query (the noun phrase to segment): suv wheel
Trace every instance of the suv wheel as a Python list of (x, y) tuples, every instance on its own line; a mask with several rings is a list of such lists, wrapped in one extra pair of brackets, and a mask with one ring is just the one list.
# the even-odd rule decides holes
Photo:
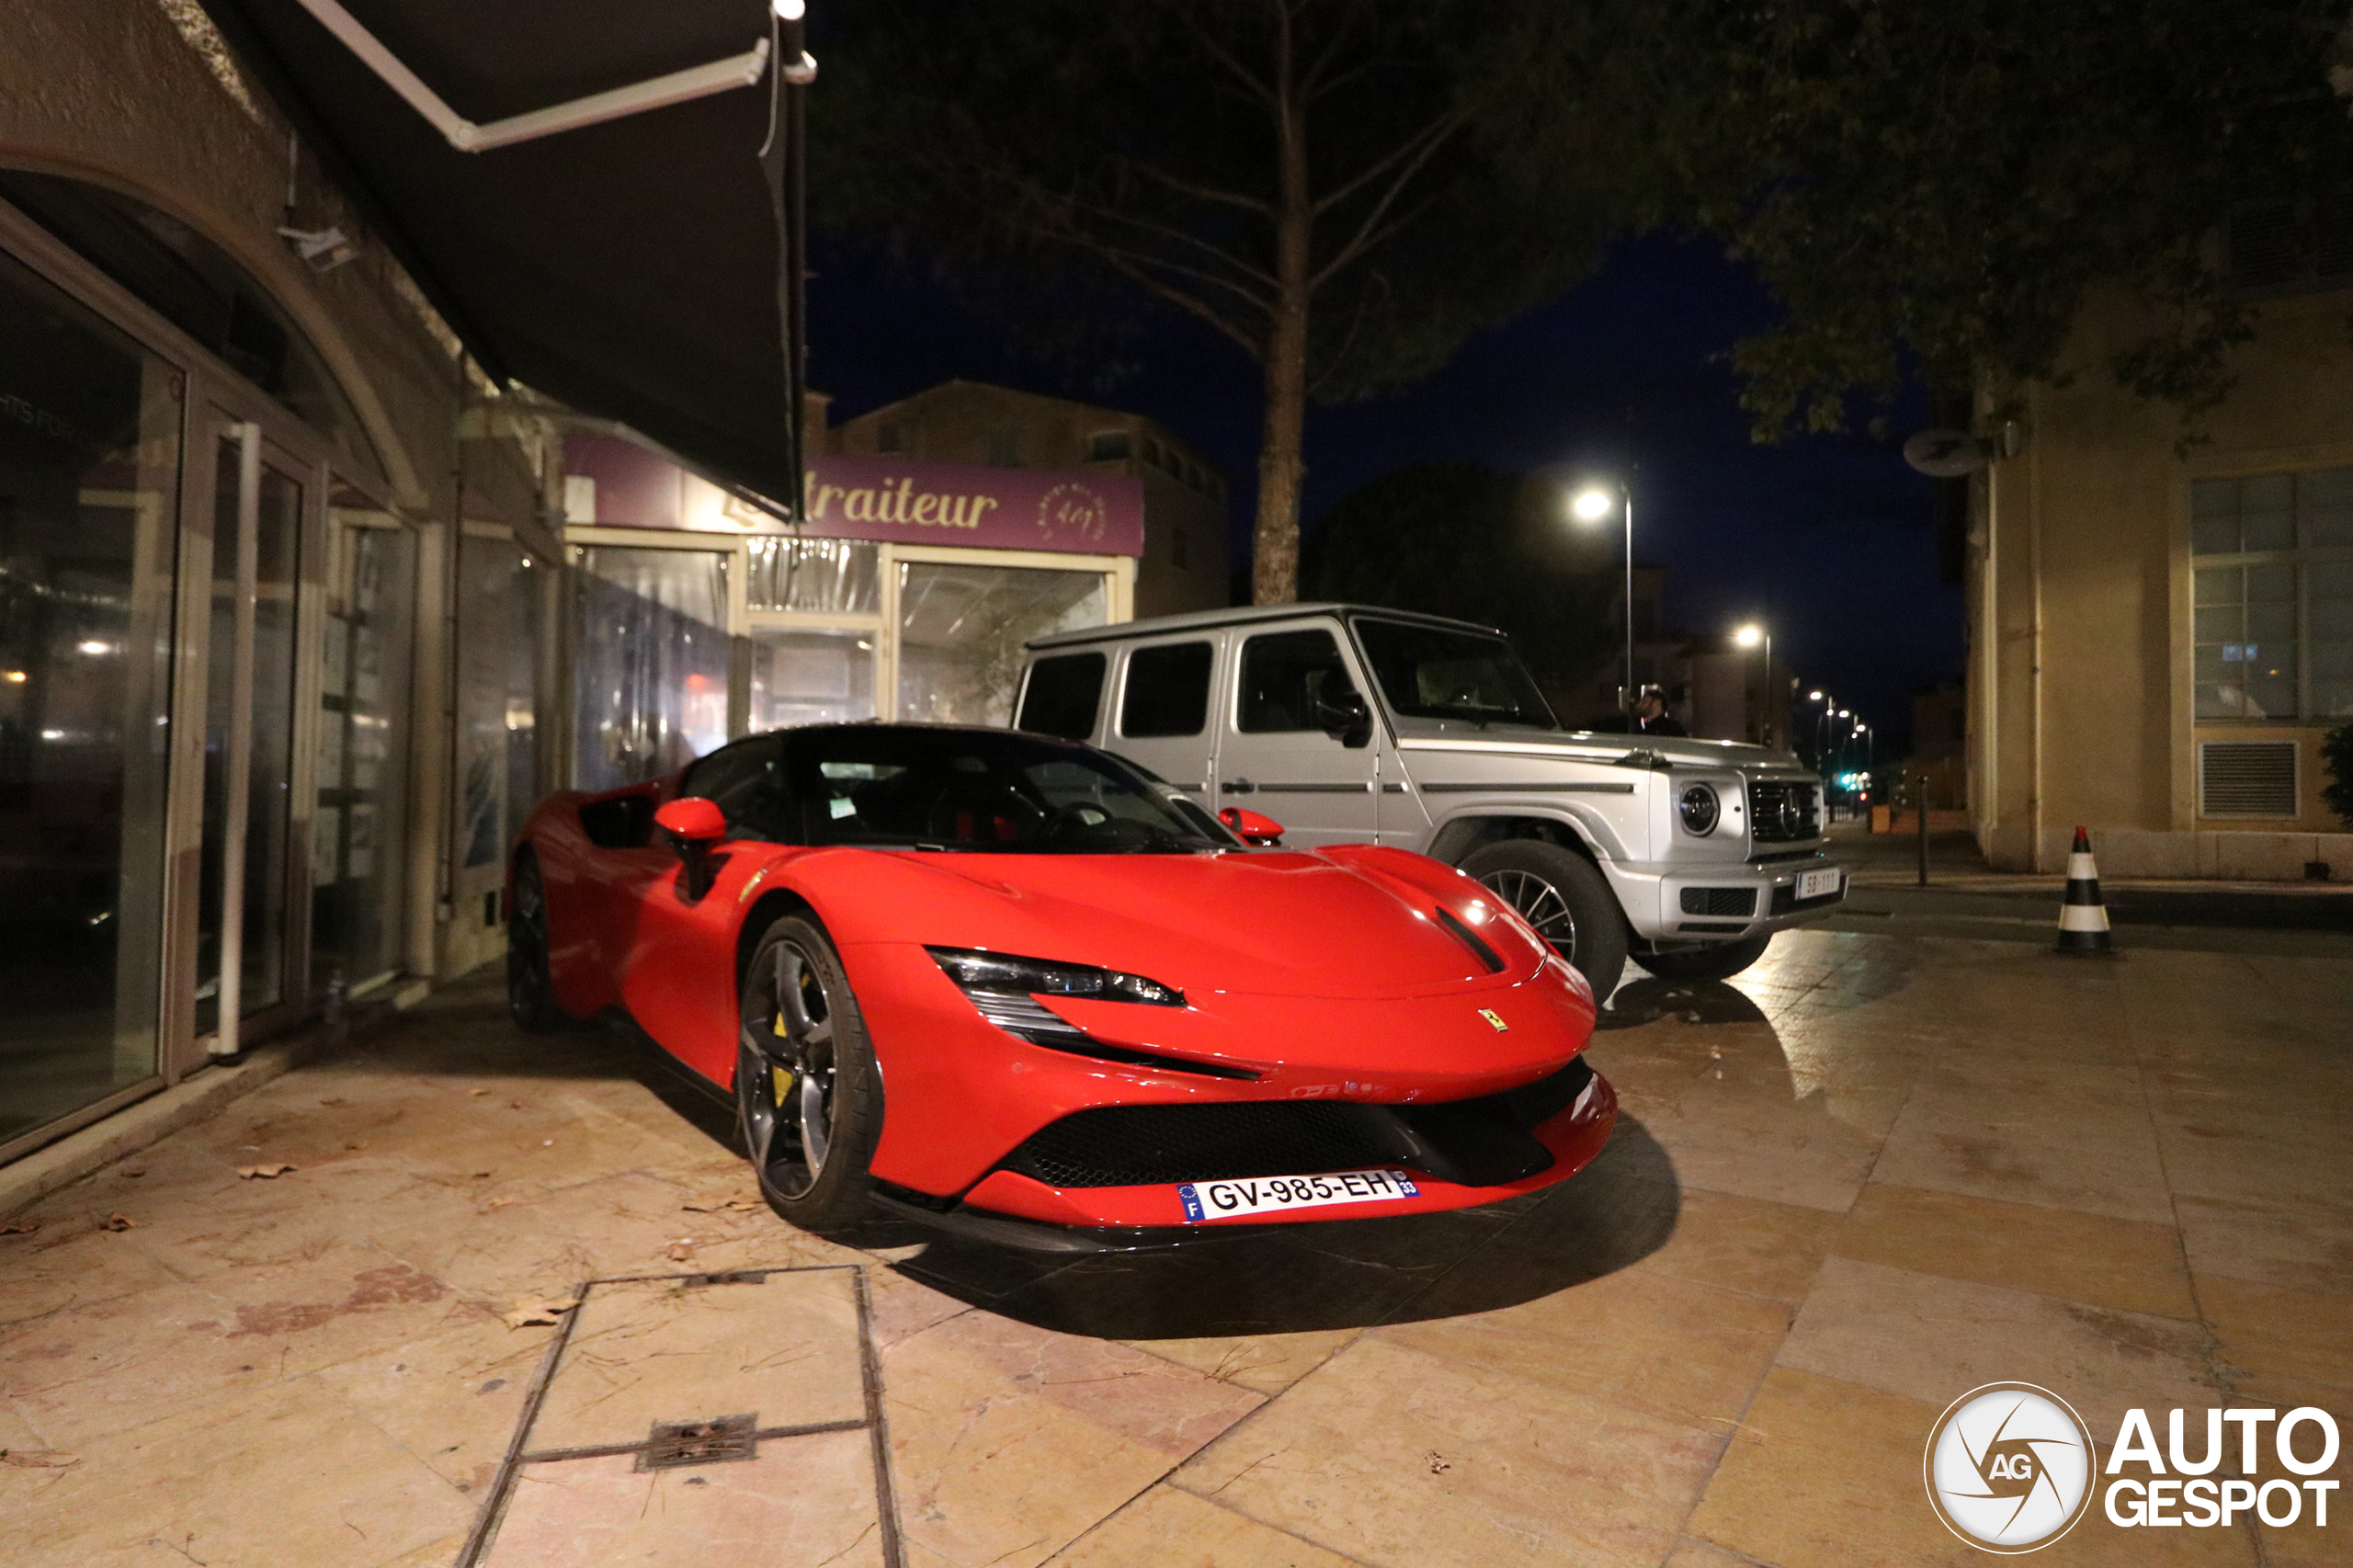
[(1584, 974), (1598, 1002), (1604, 1002), (1617, 985), (1628, 956), (1628, 935), (1621, 912), (1602, 874), (1582, 856), (1540, 839), (1522, 838), (1495, 842), (1478, 848), (1459, 863), (1459, 869), (1481, 882), (1519, 913), (1558, 952)]

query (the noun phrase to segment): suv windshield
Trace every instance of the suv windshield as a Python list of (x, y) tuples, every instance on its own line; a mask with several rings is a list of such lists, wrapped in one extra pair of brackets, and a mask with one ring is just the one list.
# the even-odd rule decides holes
[(1467, 721), (1477, 724), (1504, 723), (1556, 729), (1559, 723), (1509, 643), (1496, 636), (1359, 617), (1351, 621), (1377, 683), (1393, 711), (1401, 716)]
[(795, 730), (786, 736), (790, 792), (801, 805), (806, 843), (1020, 854), (1105, 854), (1237, 847), (1239, 843), (1212, 818), (1165, 783), (1093, 748), (1009, 732), (860, 725)]

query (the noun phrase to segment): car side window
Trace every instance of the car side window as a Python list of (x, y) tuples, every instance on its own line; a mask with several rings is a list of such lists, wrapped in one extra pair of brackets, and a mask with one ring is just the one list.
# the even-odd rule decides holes
[(1206, 725), (1213, 653), (1211, 642), (1204, 641), (1141, 647), (1129, 654), (1120, 711), (1120, 733), (1131, 738), (1192, 736), (1200, 733)]
[(1245, 733), (1288, 733), (1324, 730), (1332, 723), (1332, 714), (1352, 698), (1362, 703), (1332, 634), (1324, 630), (1303, 630), (1251, 636), (1242, 646), (1236, 727)]
[(755, 736), (721, 749), (689, 766), (681, 787), (681, 796), (709, 799), (718, 805), (727, 819), (731, 837), (789, 842), (790, 835), (781, 765), (781, 745), (775, 735)]
[(1032, 664), (1016, 729), (1068, 739), (1086, 740), (1093, 733), (1108, 663), (1104, 653), (1097, 651), (1042, 657)]

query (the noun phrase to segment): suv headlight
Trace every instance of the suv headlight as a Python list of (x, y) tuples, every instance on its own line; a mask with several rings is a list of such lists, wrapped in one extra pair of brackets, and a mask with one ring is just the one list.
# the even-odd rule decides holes
[(1684, 790), (1678, 800), (1677, 810), (1683, 826), (1694, 835), (1703, 836), (1712, 832), (1721, 819), (1721, 802), (1716, 790), (1707, 783), (1694, 783)]
[(1097, 968), (971, 949), (927, 947), (926, 950), (965, 993), (1011, 996), (1051, 995), (1179, 1007), (1186, 1006), (1182, 992), (1143, 976)]

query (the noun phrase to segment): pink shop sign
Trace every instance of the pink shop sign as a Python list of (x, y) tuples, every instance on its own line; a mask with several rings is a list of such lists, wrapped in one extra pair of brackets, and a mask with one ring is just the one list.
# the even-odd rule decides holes
[[(828, 454), (811, 457), (807, 472), (808, 536), (918, 544), (1092, 554), (1142, 554), (1144, 501), (1140, 482), (1122, 474), (1016, 469)], [(607, 437), (574, 437), (566, 441), (567, 472), (594, 482), (595, 522), (599, 525), (743, 534), (782, 534), (784, 526), (634, 442)]]

